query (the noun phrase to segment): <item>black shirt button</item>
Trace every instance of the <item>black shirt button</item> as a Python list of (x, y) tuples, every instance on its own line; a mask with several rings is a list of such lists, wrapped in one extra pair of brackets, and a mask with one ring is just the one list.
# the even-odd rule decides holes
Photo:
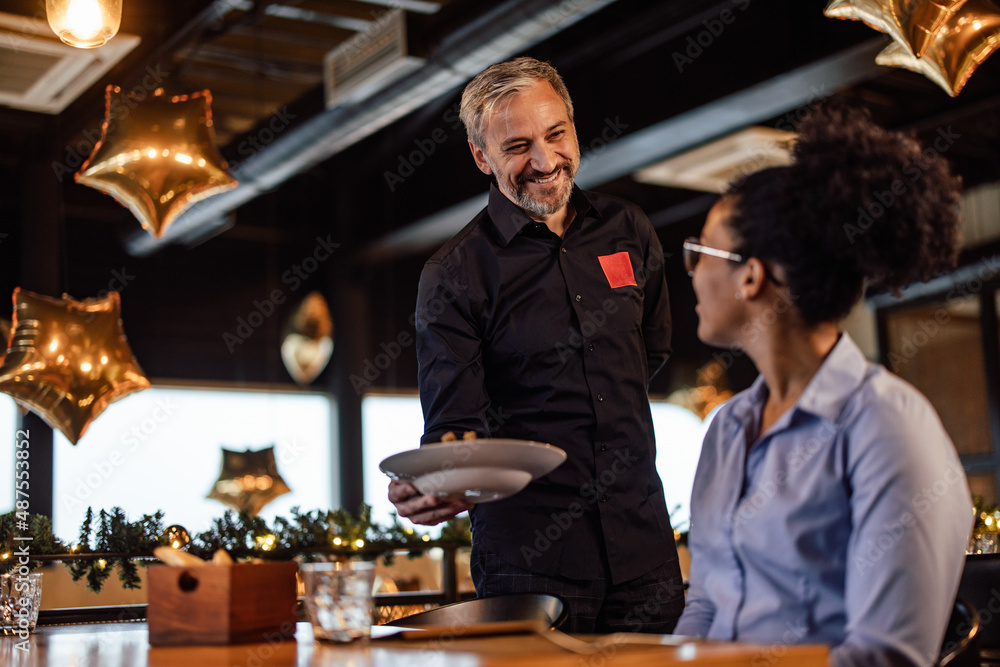
[(599, 446), (600, 451), (604, 452), (607, 448), (606, 445), (607, 444), (602, 442)]
[(582, 300), (582, 296), (578, 294), (575, 298), (576, 301), (579, 302)]
[(562, 253), (566, 253), (568, 252), (566, 248), (563, 248), (561, 249)]
[(604, 399), (602, 394), (598, 394), (597, 396), (597, 400), (602, 403)]
[(602, 494), (600, 501), (606, 503), (608, 499), (606, 494)]
[(595, 347), (596, 346), (592, 343), (591, 342), (588, 346), (588, 350), (590, 351), (594, 351)]

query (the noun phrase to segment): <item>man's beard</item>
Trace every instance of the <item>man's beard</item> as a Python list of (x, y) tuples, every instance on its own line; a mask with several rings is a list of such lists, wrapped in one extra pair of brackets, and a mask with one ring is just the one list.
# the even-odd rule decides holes
[(532, 218), (544, 218), (560, 210), (568, 203), (572, 193), (575, 173), (577, 165), (571, 161), (567, 160), (560, 164), (556, 171), (565, 171), (568, 178), (562, 183), (557, 191), (542, 199), (533, 196), (528, 192), (527, 183), (530, 179), (537, 178), (544, 175), (533, 170), (529, 173), (517, 175), (516, 183), (516, 190), (512, 192), (506, 191), (510, 184), (504, 183), (501, 188), (509, 198)]

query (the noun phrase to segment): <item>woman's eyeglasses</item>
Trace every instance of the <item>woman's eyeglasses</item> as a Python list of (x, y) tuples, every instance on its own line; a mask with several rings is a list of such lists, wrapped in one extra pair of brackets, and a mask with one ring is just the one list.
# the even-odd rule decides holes
[(683, 242), (683, 259), (685, 268), (689, 276), (693, 276), (694, 270), (702, 254), (709, 255), (737, 263), (743, 263), (745, 260), (743, 256), (739, 254), (707, 246), (700, 243), (698, 238), (694, 237), (690, 237)]
[[(701, 255), (708, 255), (741, 264), (747, 260), (740, 254), (711, 247), (700, 243), (698, 237), (690, 237), (683, 242), (683, 262), (689, 276), (693, 276), (694, 270), (699, 260)], [(764, 272), (766, 277), (776, 286), (783, 286), (782, 282), (774, 277), (765, 265)]]

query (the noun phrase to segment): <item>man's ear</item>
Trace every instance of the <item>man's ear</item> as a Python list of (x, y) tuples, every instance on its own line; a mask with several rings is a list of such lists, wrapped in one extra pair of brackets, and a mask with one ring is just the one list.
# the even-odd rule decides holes
[(488, 175), (492, 175), (493, 173), (482, 149), (478, 147), (470, 140), (468, 143), (470, 150), (477, 165), (482, 172)]

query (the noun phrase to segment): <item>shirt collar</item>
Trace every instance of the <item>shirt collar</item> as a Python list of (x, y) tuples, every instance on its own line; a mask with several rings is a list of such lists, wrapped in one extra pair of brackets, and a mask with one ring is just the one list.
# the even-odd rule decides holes
[(868, 363), (860, 349), (848, 334), (844, 332), (802, 394), (796, 404), (799, 409), (815, 414), (832, 422), (837, 421), (850, 397), (863, 382), (868, 368)]
[[(814, 414), (831, 422), (836, 422), (853, 392), (863, 383), (869, 364), (860, 349), (850, 336), (844, 331), (792, 409)], [(763, 376), (758, 376), (754, 383), (740, 398), (733, 408), (734, 414), (741, 417), (750, 417), (759, 413), (759, 408), (766, 400), (768, 392)]]
[[(490, 186), (488, 209), (488, 213), (499, 233), (501, 242), (504, 247), (529, 224), (537, 224), (523, 210), (507, 198), (499, 189), (495, 183)], [(595, 216), (599, 215), (584, 191), (575, 185), (570, 199), (576, 211), (576, 217), (582, 222), (591, 211)]]

